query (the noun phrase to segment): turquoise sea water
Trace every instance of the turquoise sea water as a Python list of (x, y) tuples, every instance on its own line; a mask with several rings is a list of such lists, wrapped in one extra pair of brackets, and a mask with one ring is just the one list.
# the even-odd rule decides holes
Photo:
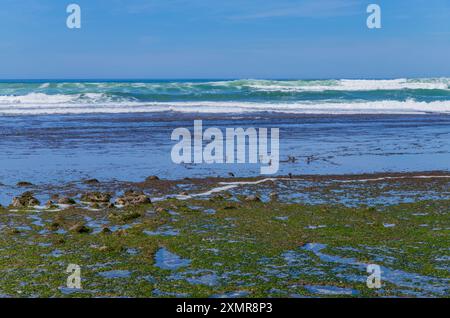
[(450, 79), (446, 78), (428, 79), (355, 80), (235, 80), (131, 81), (52, 81), (0, 82), (0, 114), (7, 115), (76, 114), (91, 113), (141, 113), (145, 112), (224, 113), (273, 112), (304, 114), (369, 114), (450, 113)]

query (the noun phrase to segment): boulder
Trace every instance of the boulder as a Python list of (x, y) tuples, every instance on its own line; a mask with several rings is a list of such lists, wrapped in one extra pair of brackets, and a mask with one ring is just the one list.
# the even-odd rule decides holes
[(146, 182), (151, 181), (156, 181), (161, 179), (157, 176), (150, 176), (145, 179)]
[(126, 190), (128, 191), (125, 191), (124, 195), (116, 199), (115, 203), (119, 205), (128, 206), (133, 206), (147, 204), (151, 204), (151, 200), (150, 199), (144, 192), (140, 191), (130, 190)]
[(68, 229), (72, 232), (79, 233), (90, 233), (91, 231), (85, 224), (81, 223), (78, 223), (74, 225)]
[(63, 197), (58, 200), (58, 204), (67, 205), (72, 205), (76, 204), (76, 201), (74, 199), (67, 197)]
[(20, 187), (29, 187), (33, 186), (33, 184), (29, 182), (25, 181), (21, 181), (17, 183), (17, 186)]
[(105, 234), (110, 234), (112, 232), (108, 227), (104, 227), (102, 230), (102, 233)]
[(244, 198), (246, 199), (243, 199), (247, 202), (259, 202), (261, 201), (259, 197), (255, 195), (250, 195)]
[(15, 208), (23, 208), (36, 206), (40, 204), (39, 200), (36, 199), (31, 192), (26, 192), (21, 195), (21, 196), (13, 198), (11, 206)]
[(112, 195), (110, 193), (94, 192), (90, 192), (83, 194), (81, 197), (81, 201), (85, 202), (96, 203), (109, 203), (111, 199)]
[(91, 185), (95, 185), (100, 184), (100, 181), (99, 180), (94, 178), (95, 179), (88, 179), (83, 181), (84, 184)]

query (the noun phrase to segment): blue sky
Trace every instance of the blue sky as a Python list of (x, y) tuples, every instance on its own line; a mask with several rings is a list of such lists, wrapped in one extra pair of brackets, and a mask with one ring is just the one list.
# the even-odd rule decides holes
[[(442, 0), (220, 0), (0, 0), (0, 79), (26, 78), (378, 78), (450, 76), (450, 1)], [(78, 3), (82, 9), (82, 29), (72, 31), (66, 27), (66, 6), (71, 3)], [(369, 30), (366, 26), (366, 6), (372, 2), (382, 7), (382, 30)]]

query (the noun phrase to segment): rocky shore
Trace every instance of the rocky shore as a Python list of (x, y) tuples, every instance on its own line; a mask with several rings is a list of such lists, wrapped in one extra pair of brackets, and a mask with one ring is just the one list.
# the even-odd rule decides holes
[[(279, 297), (328, 296), (339, 297), (418, 296), (435, 297), (450, 296), (449, 283), (448, 239), (450, 235), (450, 174), (443, 172), (332, 176), (281, 176), (274, 178), (220, 178), (172, 180), (152, 176), (141, 182), (108, 182), (92, 179), (69, 185), (41, 186), (24, 181), (16, 187), (23, 190), (8, 205), (0, 208), (0, 273), (2, 280), (0, 295), (7, 297), (234, 297)], [(378, 264), (383, 270), (382, 289), (371, 289), (366, 286), (367, 274), (366, 264)], [(67, 268), (71, 263), (81, 267), (82, 289), (71, 289), (66, 286)]]

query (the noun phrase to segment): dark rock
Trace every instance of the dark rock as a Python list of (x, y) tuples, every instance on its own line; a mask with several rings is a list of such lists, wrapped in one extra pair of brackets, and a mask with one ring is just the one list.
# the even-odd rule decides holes
[(119, 220), (123, 222), (128, 222), (137, 218), (142, 217), (142, 214), (140, 212), (134, 211), (129, 211), (129, 212), (122, 214), (119, 216)]
[(21, 196), (13, 198), (11, 206), (16, 208), (20, 208), (31, 207), (39, 205), (41, 203), (35, 198), (34, 198), (32, 193), (30, 192), (26, 192), (21, 195)]
[(150, 199), (144, 192), (140, 191), (130, 190), (126, 190), (128, 191), (125, 191), (124, 195), (116, 199), (116, 204), (120, 205), (129, 206), (133, 206), (147, 204), (151, 204), (151, 200)]
[(59, 229), (60, 228), (60, 224), (57, 222), (53, 222), (52, 224), (51, 222), (50, 229), (53, 231), (55, 231)]
[(159, 180), (161, 179), (157, 176), (150, 176), (146, 178), (145, 181), (154, 181)]
[(29, 187), (33, 186), (33, 184), (29, 182), (25, 181), (20, 181), (22, 182), (18, 182), (17, 185), (19, 187)]
[(71, 231), (77, 233), (90, 233), (91, 231), (91, 229), (86, 226), (86, 225), (82, 223), (78, 223), (68, 229)]
[(129, 189), (125, 191), (124, 192), (124, 196), (137, 196), (146, 194), (141, 190), (137, 190)]
[(102, 230), (102, 233), (105, 234), (110, 234), (112, 232), (108, 227), (104, 227)]
[(10, 233), (13, 234), (19, 234), (22, 232), (20, 230), (16, 228), (12, 228), (11, 230), (10, 228)]
[(83, 181), (84, 184), (91, 185), (95, 185), (100, 184), (100, 181), (99, 180), (94, 178), (95, 179), (88, 179)]
[(62, 245), (66, 243), (66, 240), (63, 238), (58, 238), (56, 241), (57, 244)]
[(93, 192), (89, 192), (84, 194), (81, 196), (81, 201), (85, 202), (98, 203), (109, 203), (109, 200), (110, 202), (112, 195), (109, 193)]
[(76, 201), (73, 199), (68, 197), (64, 197), (58, 200), (58, 204), (68, 205), (72, 205), (76, 204)]

